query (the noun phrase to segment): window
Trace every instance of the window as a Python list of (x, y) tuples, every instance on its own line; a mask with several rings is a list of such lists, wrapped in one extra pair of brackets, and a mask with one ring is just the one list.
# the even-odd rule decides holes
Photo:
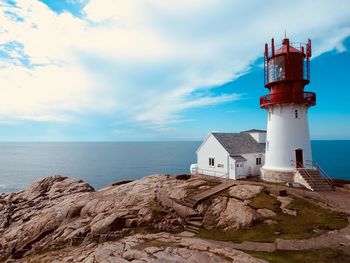
[(268, 61), (268, 82), (271, 82), (285, 79), (285, 57), (283, 56), (280, 56), (273, 58)]
[(261, 157), (257, 157), (256, 160), (256, 164), (257, 166), (261, 166)]
[(298, 118), (298, 110), (295, 110), (294, 115), (295, 113), (295, 118)]
[(218, 164), (217, 167), (220, 168), (224, 168), (224, 165), (222, 164)]
[(214, 158), (209, 158), (209, 165), (210, 167), (214, 167), (215, 165)]

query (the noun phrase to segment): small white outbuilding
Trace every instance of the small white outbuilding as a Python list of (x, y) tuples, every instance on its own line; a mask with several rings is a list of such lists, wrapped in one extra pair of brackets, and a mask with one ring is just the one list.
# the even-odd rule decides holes
[(243, 179), (250, 175), (260, 175), (260, 168), (264, 165), (265, 159), (266, 131), (262, 130), (254, 129), (237, 133), (225, 133), (211, 132), (196, 151), (197, 157), (197, 163), (191, 165), (191, 173), (196, 173), (233, 179)]

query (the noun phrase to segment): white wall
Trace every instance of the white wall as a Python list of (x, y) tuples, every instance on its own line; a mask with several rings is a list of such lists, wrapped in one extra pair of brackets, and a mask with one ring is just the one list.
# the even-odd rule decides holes
[[(299, 148), (303, 149), (303, 156), (305, 166), (306, 164), (305, 160), (312, 160), (311, 146), (310, 142), (307, 113), (308, 109), (305, 105), (276, 105), (269, 107), (268, 111), (270, 111), (270, 117), (268, 117), (266, 153), (266, 158), (264, 168), (265, 169), (286, 171), (290, 170), (294, 170), (294, 166), (292, 166), (292, 160), (295, 160), (295, 150)], [(298, 118), (295, 118), (295, 110), (298, 110)]]
[(249, 132), (250, 135), (259, 143), (266, 143), (266, 132)]
[[(212, 175), (223, 177), (228, 174), (229, 158), (228, 154), (221, 144), (217, 140), (211, 133), (206, 141), (201, 145), (197, 152), (197, 158), (198, 172), (203, 174)], [(209, 158), (215, 158), (215, 166), (210, 168), (209, 164)], [(219, 163), (223, 165), (223, 167), (218, 167)]]
[[(243, 157), (248, 160), (244, 163), (244, 171), (246, 175), (260, 175), (260, 168), (264, 165), (265, 159), (265, 154), (263, 153), (250, 153), (248, 154), (242, 154)], [(259, 166), (256, 165), (256, 158), (259, 158), (257, 157), (261, 157), (261, 165)]]

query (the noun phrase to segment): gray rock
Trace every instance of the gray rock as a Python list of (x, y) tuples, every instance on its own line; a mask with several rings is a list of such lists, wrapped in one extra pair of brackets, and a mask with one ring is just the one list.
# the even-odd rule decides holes
[[(183, 220), (176, 211), (162, 207), (156, 199), (156, 195), (160, 192), (173, 193), (173, 198), (169, 198), (170, 202), (183, 197), (188, 193), (180, 188), (198, 188), (205, 185), (207, 181), (199, 179), (179, 183), (173, 176), (154, 175), (126, 184), (108, 186), (98, 191), (82, 181), (60, 176), (49, 177), (35, 182), (23, 191), (1, 197), (0, 238), (0, 261), (6, 261), (13, 255), (25, 262), (30, 261), (26, 255), (31, 253), (31, 259), (35, 262), (98, 262), (191, 262), (233, 262), (219, 251), (210, 251), (217, 248), (217, 244), (190, 237), (175, 236), (169, 233), (145, 234), (131, 234), (135, 226), (158, 227), (169, 229), (177, 226), (182, 231)], [(247, 206), (247, 202), (242, 202), (232, 198), (218, 197), (202, 207), (205, 223), (210, 226), (228, 228), (235, 226), (243, 227), (250, 224), (258, 215), (256, 211)], [(246, 254), (240, 254), (231, 249), (227, 253), (238, 262), (262, 262)], [(36, 253), (36, 251), (51, 251), (48, 253)]]
[(263, 209), (258, 209), (257, 211), (260, 216), (266, 218), (271, 218), (276, 216), (276, 213), (275, 212), (271, 210), (266, 208), (261, 208)]
[(245, 200), (250, 199), (254, 197), (260, 193), (263, 189), (263, 187), (262, 186), (252, 185), (236, 185), (229, 188), (229, 193), (231, 197), (233, 197), (237, 198), (241, 200)]
[(220, 214), (219, 221), (216, 227), (223, 228), (226, 230), (234, 229), (238, 229), (251, 225), (254, 221), (258, 219), (259, 217), (258, 213), (253, 209), (242, 202), (235, 199), (230, 198), (227, 203), (227, 206), (225, 210)]

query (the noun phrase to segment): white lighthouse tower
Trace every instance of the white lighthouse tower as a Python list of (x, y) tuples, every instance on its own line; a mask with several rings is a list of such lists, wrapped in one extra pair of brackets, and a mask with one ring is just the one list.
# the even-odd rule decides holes
[(292, 45), (286, 37), (282, 42), (281, 46), (275, 47), (273, 38), (270, 49), (265, 43), (265, 87), (269, 89), (269, 94), (260, 98), (260, 107), (266, 109), (268, 114), (265, 164), (262, 168), (262, 179), (275, 182), (295, 182), (295, 173), (298, 168), (312, 168), (312, 154), (309, 134), (308, 119), (308, 109), (316, 104), (316, 94), (312, 92), (304, 92), (304, 86), (310, 83), (310, 74), (311, 40), (305, 45), (300, 44), (296, 45)]

